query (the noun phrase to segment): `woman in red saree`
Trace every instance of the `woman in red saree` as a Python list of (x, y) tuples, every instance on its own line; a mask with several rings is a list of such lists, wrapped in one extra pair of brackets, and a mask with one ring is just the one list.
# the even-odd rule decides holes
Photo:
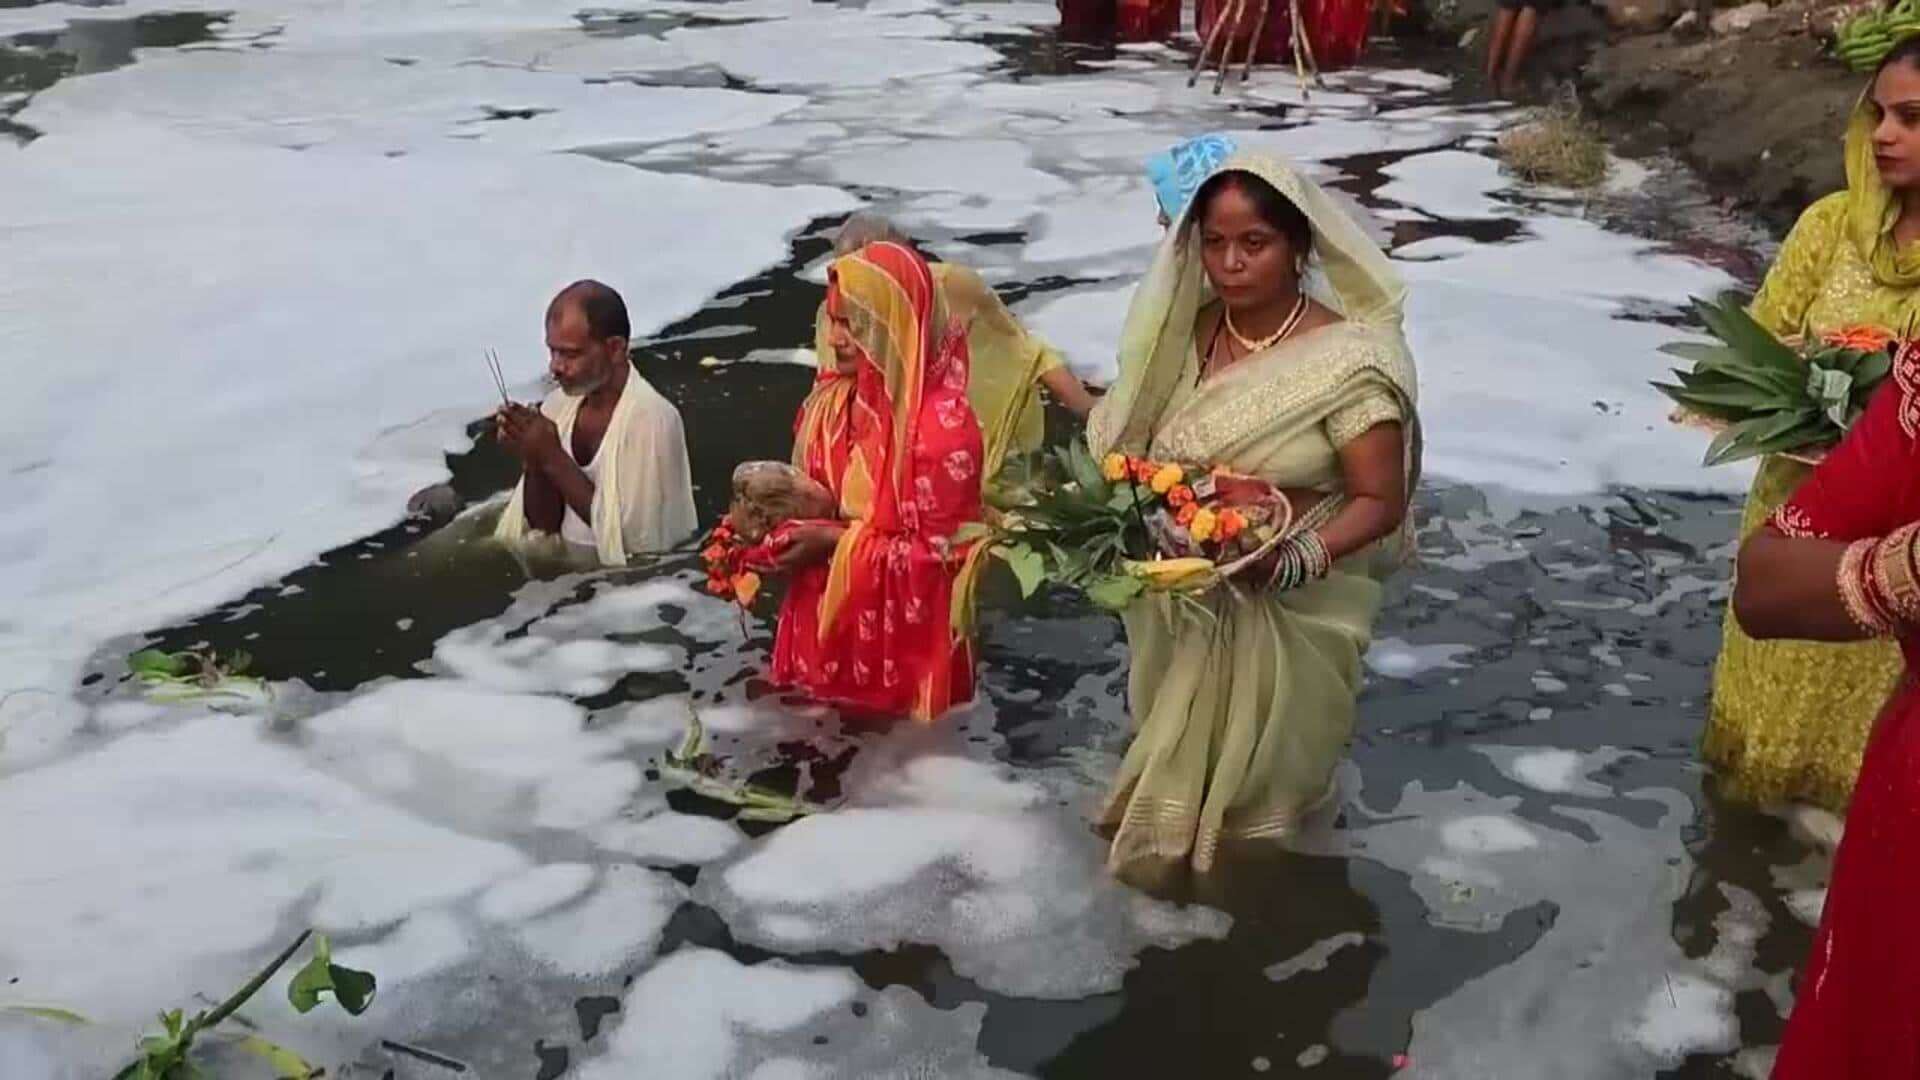
[(1875, 724), (1855, 787), (1820, 926), (1797, 987), (1797, 1000), (1773, 1074), (1774, 1080), (1849, 1080), (1920, 1076), (1920, 934), (1915, 933), (1915, 902), (1920, 896), (1920, 694), (1914, 675), (1920, 655), (1920, 348), (1903, 347), (1890, 378), (1836, 450), (1742, 547), (1733, 602), (1737, 619), (1753, 637), (1848, 641), (1891, 635), (1901, 646), (1908, 671)]
[(778, 621), (772, 678), (828, 703), (930, 721), (973, 695), (973, 649), (955, 614), (955, 595), (977, 566), (977, 551), (951, 540), (962, 524), (980, 519), (982, 434), (967, 397), (969, 366), (966, 335), (944, 316), (933, 276), (925, 260), (903, 245), (878, 242), (834, 261), (829, 270), (828, 310), (834, 357), (821, 357), (820, 374), (796, 421), (795, 463), (839, 500), (839, 520), (791, 525), (774, 542), (777, 565), (793, 575)]

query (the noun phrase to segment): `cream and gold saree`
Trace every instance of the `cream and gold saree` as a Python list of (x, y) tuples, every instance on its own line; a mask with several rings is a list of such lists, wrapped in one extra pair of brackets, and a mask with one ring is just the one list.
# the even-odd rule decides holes
[[(1280, 594), (1242, 585), (1207, 593), (1202, 612), (1152, 593), (1136, 601), (1123, 616), (1132, 654), (1129, 694), (1136, 731), (1100, 820), (1113, 834), (1109, 865), (1123, 877), (1146, 880), (1177, 863), (1207, 872), (1223, 841), (1285, 836), (1324, 797), (1353, 725), (1356, 695), (1385, 576), (1402, 560), (1405, 532), (1341, 558), (1326, 578)], [(1220, 166), (1261, 176), (1308, 214), (1315, 234), (1307, 288), (1345, 320), (1298, 335), (1202, 381), (1194, 334), (1197, 314), (1210, 300), (1191, 216), (1172, 229), (1136, 295), (1123, 332), (1120, 381), (1090, 419), (1088, 437), (1096, 455), (1115, 449), (1260, 476), (1280, 487), (1326, 492), (1305, 523), (1325, 522), (1344, 505), (1339, 449), (1379, 423), (1400, 422), (1406, 435), (1408, 491), (1417, 479), (1420, 441), (1413, 365), (1400, 330), (1404, 288), (1385, 256), (1321, 191), (1275, 160), (1239, 154)]]

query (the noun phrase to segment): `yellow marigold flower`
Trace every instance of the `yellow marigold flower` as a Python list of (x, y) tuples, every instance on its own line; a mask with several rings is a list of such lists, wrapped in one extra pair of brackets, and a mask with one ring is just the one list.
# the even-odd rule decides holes
[(1103, 477), (1109, 481), (1117, 482), (1126, 479), (1128, 472), (1128, 465), (1126, 455), (1117, 452), (1107, 454), (1103, 461), (1102, 469)]
[(1183, 470), (1177, 464), (1167, 464), (1159, 468), (1152, 476), (1150, 482), (1151, 490), (1158, 494), (1164, 494), (1182, 482), (1184, 478)]
[(1217, 524), (1217, 515), (1210, 509), (1202, 508), (1194, 516), (1188, 526), (1189, 533), (1196, 542), (1204, 542), (1212, 538)]

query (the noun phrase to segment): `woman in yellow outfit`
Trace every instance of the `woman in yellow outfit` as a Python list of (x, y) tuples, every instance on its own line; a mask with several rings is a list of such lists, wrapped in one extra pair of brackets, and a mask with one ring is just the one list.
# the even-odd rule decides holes
[[(1900, 651), (1889, 641), (1837, 644), (1753, 640), (1741, 630), (1728, 610), (1703, 753), (1722, 770), (1731, 794), (1761, 802), (1803, 800), (1840, 810), (1851, 792), (1868, 734), (1901, 669)], [(1920, 98), (1885, 111), (1865, 95), (1855, 107), (1846, 136), (1847, 190), (1823, 198), (1804, 212), (1780, 251), (1751, 307), (1756, 319), (1778, 336), (1817, 335), (1867, 323), (1901, 334), (1920, 323), (1920, 166), (1898, 150), (1920, 130)], [(1740, 530), (1744, 538), (1796, 489), (1810, 469), (1791, 460), (1773, 456), (1762, 464), (1747, 501)]]
[[(1061, 355), (1036, 335), (1026, 330), (977, 272), (955, 263), (931, 263), (945, 310), (966, 327), (972, 368), (968, 397), (984, 432), (984, 477), (991, 481), (1009, 454), (1027, 453), (1039, 447), (1044, 435), (1044, 415), (1038, 391), (1043, 385), (1056, 402), (1083, 419), (1096, 403), (1094, 397), (1066, 367)], [(835, 253), (842, 256), (875, 242), (913, 243), (878, 215), (863, 213), (851, 216), (836, 236)], [(816, 352), (822, 363), (832, 363), (823, 317), (816, 323)]]

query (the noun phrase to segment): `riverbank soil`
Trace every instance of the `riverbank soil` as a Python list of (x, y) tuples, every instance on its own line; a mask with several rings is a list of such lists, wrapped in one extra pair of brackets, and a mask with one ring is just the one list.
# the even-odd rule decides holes
[[(1572, 84), (1589, 113), (1603, 125), (1615, 151), (1631, 157), (1669, 152), (1694, 168), (1715, 192), (1762, 218), (1774, 231), (1783, 232), (1808, 203), (1845, 185), (1840, 144), (1846, 115), (1866, 80), (1829, 55), (1832, 28), (1850, 10), (1843, 5), (1794, 3), (1699, 6), (1691, 0), (1605, 0), (1597, 4), (1573, 4), (1548, 14), (1527, 72), (1527, 97), (1545, 100)], [(1435, 0), (1422, 13), (1428, 34), (1456, 51), (1453, 67), (1467, 86), (1481, 86), (1486, 28), (1495, 0)]]
[(1723, 9), (1714, 14), (1721, 31), (1702, 36), (1683, 30), (1621, 37), (1598, 46), (1579, 79), (1594, 113), (1620, 141), (1620, 149), (1628, 154), (1667, 146), (1697, 169), (1707, 181), (1757, 212), (1776, 228), (1785, 229), (1808, 203), (1845, 185), (1841, 145), (1845, 119), (1865, 80), (1826, 54), (1836, 9), (1787, 4), (1733, 19), (1740, 11)]

